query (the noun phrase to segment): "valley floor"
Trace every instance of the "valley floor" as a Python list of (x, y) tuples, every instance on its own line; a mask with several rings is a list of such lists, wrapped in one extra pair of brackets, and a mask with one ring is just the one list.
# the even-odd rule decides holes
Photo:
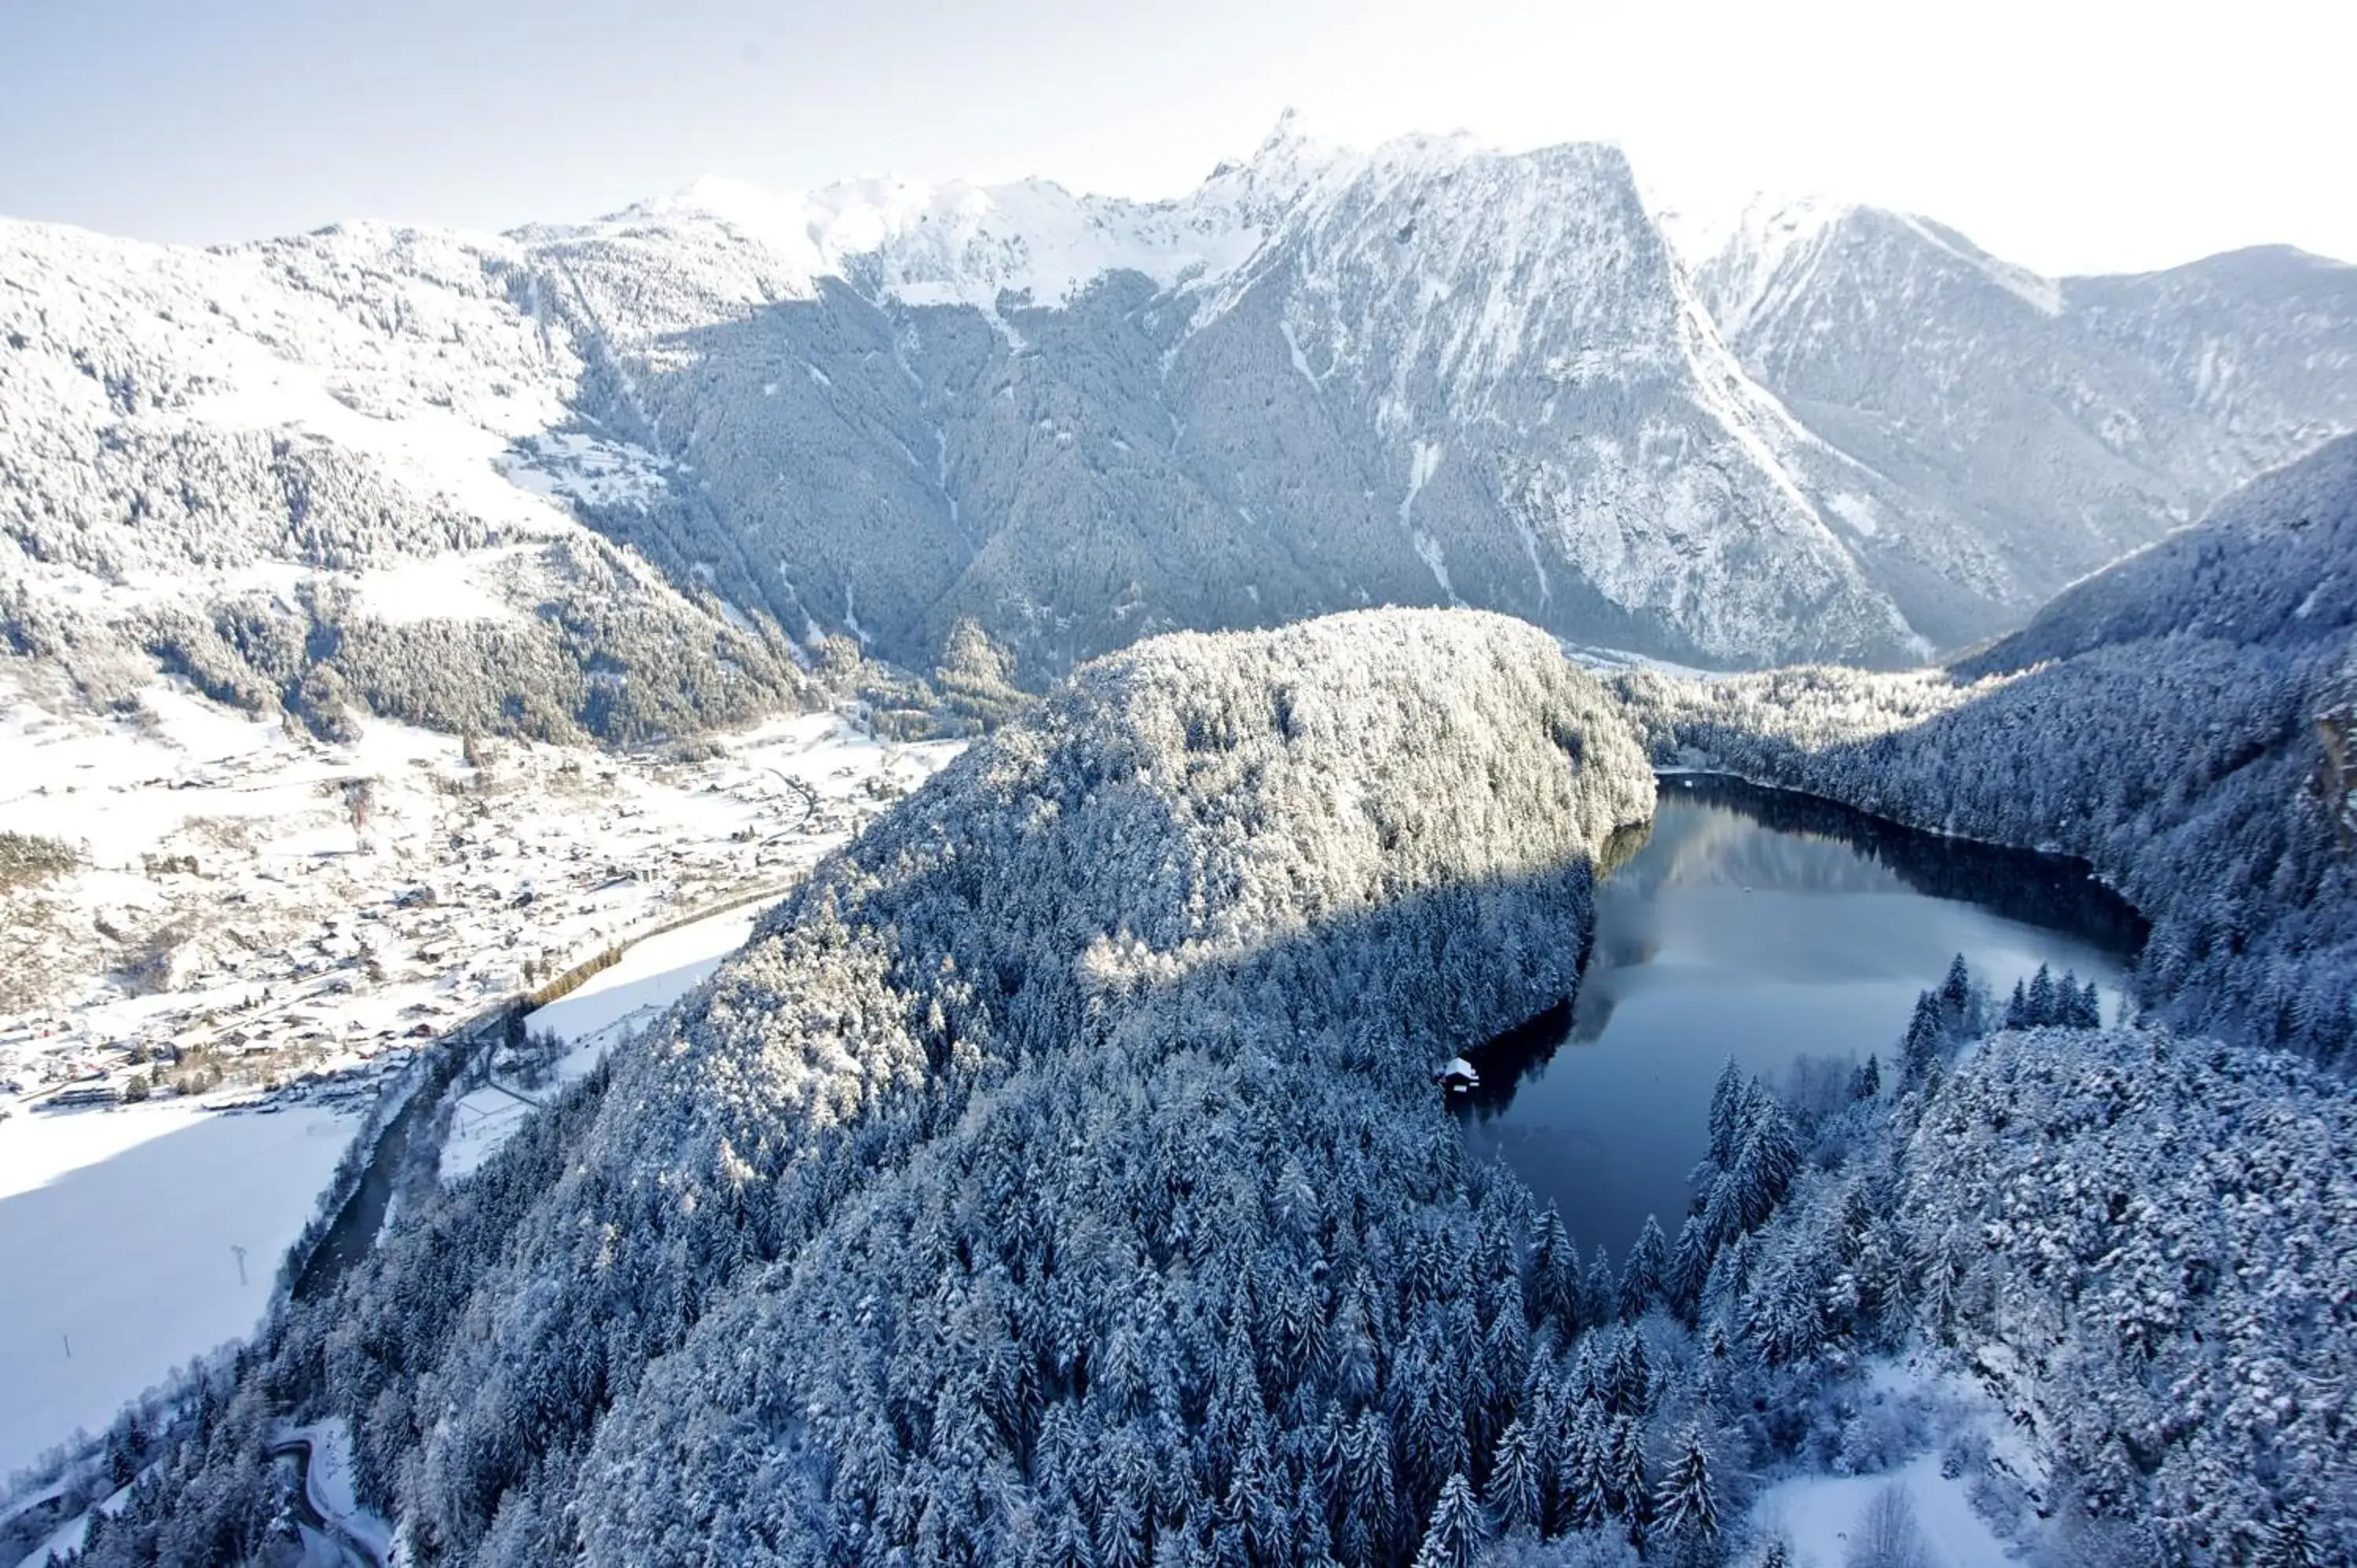
[[(954, 745), (887, 746), (836, 714), (789, 716), (694, 748), (634, 754), (454, 737), (380, 723), (351, 746), (326, 746), (162, 686), (145, 693), (139, 720), (56, 719), (12, 691), (0, 691), (0, 829), (64, 842), (81, 860), (69, 875), (6, 894), (0, 1003), (0, 1477), (22, 1468), (79, 1427), (94, 1431), (176, 1366), (249, 1331), (264, 1309), (281, 1258), (306, 1222), (367, 1105), (415, 1052), (465, 1019), (650, 930), (662, 930), (529, 1023), (567, 1052), (530, 1078), (552, 1090), (715, 967), (774, 895), (955, 752)], [(542, 1095), (498, 1067), (456, 1107), (445, 1179), (473, 1168)], [(668, 931), (683, 914), (726, 911)]]

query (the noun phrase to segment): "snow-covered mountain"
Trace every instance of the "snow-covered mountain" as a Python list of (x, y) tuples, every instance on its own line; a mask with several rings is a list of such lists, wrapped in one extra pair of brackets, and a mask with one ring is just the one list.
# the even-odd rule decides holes
[(1924, 218), (1836, 202), (1759, 203), (1695, 269), (1698, 289), (1742, 363), (1819, 435), (1939, 510), (2005, 564), (2001, 602), (2032, 602), (2201, 513), (2237, 484), (2357, 424), (2357, 268), (2282, 249), (2229, 253), (2159, 274), (2048, 279), (1990, 255), (1953, 231)]
[(656, 509), (667, 489), (657, 456), (570, 432), (582, 367), (572, 343), (535, 323), (527, 253), (511, 242), (364, 226), (210, 252), (145, 246), (55, 227), (0, 222), (0, 627), (8, 647), (98, 707), (131, 702), (154, 660), (221, 699), (294, 713), (332, 734), (350, 703), (443, 726), (628, 737), (745, 716), (788, 703), (802, 682), (782, 639), (576, 518), (570, 506), (620, 501)]
[(216, 252), (162, 249), (22, 223), (0, 228), (0, 585), (16, 649), (53, 657), (92, 700), (119, 698), (152, 657), (223, 694), (321, 716), (349, 702), (434, 723), (632, 735), (683, 728), (780, 700), (819, 636), (848, 633), (878, 656), (921, 669), (971, 620), (1039, 677), (1160, 628), (1259, 626), (1365, 603), (1467, 604), (1512, 611), (1568, 639), (1724, 666), (1810, 658), (1897, 663), (2017, 624), (2061, 583), (2150, 541), (2263, 465), (2357, 420), (2346, 369), (2357, 320), (2345, 266), (2292, 256), (2229, 257), (2152, 279), (2037, 280), (1931, 223), (1859, 209), (1759, 218), (1690, 274), (1613, 149), (1574, 145), (1506, 156), (1459, 139), (1410, 137), (1365, 153), (1315, 145), (1286, 123), (1250, 158), (1165, 203), (1078, 197), (1039, 180), (989, 188), (870, 180), (785, 196), (715, 179), (597, 221), (477, 237), (361, 225)]
[(522, 236), (552, 280), (544, 301), (611, 374), (581, 405), (589, 418), (694, 465), (749, 577), (739, 588), (790, 626), (848, 627), (896, 657), (920, 656), (966, 616), (1049, 668), (1164, 628), (1248, 626), (1364, 602), (1470, 603), (1512, 610), (1566, 635), (1729, 662), (1801, 655), (1890, 660), (1918, 648), (1910, 628), (1810, 492), (1878, 488), (1797, 427), (1727, 355), (1643, 208), (1617, 152), (1585, 146), (1504, 157), (1458, 140), (1409, 139), (1364, 154), (1318, 147), (1287, 130), (1181, 201), (1148, 205), (1072, 197), (1053, 187), (857, 186), (781, 200), (714, 182), (598, 223)]
[(2045, 606), (2029, 625), (1960, 666), (1968, 674), (2015, 671), (2108, 648), (2178, 636), (2255, 648), (2289, 659), (2348, 642), (2357, 626), (2357, 437), (2342, 437), (2237, 489), (2200, 522), (2073, 585)]

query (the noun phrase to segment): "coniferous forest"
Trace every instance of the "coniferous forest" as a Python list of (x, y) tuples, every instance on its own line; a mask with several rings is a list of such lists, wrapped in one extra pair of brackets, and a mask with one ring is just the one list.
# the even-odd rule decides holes
[[(975, 747), (781, 903), (722, 972), (468, 1178), (416, 1203), (330, 1291), (285, 1303), (262, 1341), (196, 1380), (91, 1563), (265, 1562), (294, 1536), (287, 1471), (264, 1456), (287, 1419), (348, 1423), (364, 1503), (397, 1523), (409, 1563), (1752, 1563), (1788, 1551), (1745, 1511), (1781, 1475), (1878, 1475), (1926, 1448), (2042, 1562), (2325, 1563), (2357, 1543), (2348, 1402), (2357, 1364), (2357, 1252), (2347, 1240), (2357, 1108), (2339, 1077), (2349, 1005), (2330, 962), (2339, 803), (2308, 787), (2343, 644), (2286, 656), (2267, 635), (2154, 628), (2171, 656), (2106, 643), (1975, 681), (1803, 673), (1690, 686), (1647, 674), (1600, 683), (1519, 623), (1473, 613), (1375, 611), (1261, 634), (1167, 637), (1098, 662)], [(1959, 959), (1835, 1091), (1721, 1075), (1687, 1213), (1661, 1217), (1620, 1258), (1583, 1241), (1503, 1168), (1471, 1164), (1437, 1100), (1434, 1064), (1567, 995), (1589, 937), (1592, 879), (1613, 830), (1651, 815), (1653, 762), (1703, 762), (1796, 783), (1920, 822), (2086, 854), (2157, 921), (2132, 1023), (2106, 1030), (2095, 988), (2046, 972), (2001, 997)], [(1916, 1562), (1923, 1530), (1894, 1492), (1850, 1561)], [(1942, 1379), (2012, 1412), (2014, 1440), (1943, 1416)], [(1910, 1398), (1885, 1397), (1897, 1364), (1939, 1369)], [(2033, 789), (2019, 757), (2047, 736)]]

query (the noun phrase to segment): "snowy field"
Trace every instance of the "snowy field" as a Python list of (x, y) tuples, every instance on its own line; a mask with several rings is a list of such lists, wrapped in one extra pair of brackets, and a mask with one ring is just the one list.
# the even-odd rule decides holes
[(473, 1172), (554, 1092), (585, 1074), (612, 1046), (640, 1031), (717, 968), (748, 937), (768, 901), (762, 899), (632, 945), (619, 964), (600, 972), (572, 994), (526, 1015), (527, 1031), (561, 1039), (566, 1048), (554, 1061), (543, 1084), (515, 1084), (495, 1070), (493, 1082), (468, 1092), (456, 1104), (449, 1132), (442, 1146), (439, 1172), (444, 1182), (454, 1182)]
[(1791, 1545), (1792, 1568), (1846, 1568), (1867, 1530), (1869, 1511), (1888, 1488), (1902, 1492), (1929, 1557), (1919, 1560), (1924, 1568), (2013, 1568), (2018, 1561), (1971, 1506), (1964, 1480), (1942, 1476), (1940, 1456), (1929, 1453), (1895, 1472), (1866, 1477), (1809, 1477), (1784, 1481), (1769, 1489), (1755, 1506), (1752, 1520), (1765, 1535), (1781, 1537)]
[[(514, 742), (464, 746), (457, 737), (375, 722), (351, 745), (326, 745), (160, 684), (144, 692), (138, 718), (58, 717), (0, 680), (0, 830), (61, 841), (80, 858), (67, 875), (0, 894), (0, 1478), (83, 1427), (94, 1430), (175, 1366), (247, 1331), (365, 1106), (415, 1050), (466, 1019), (680, 914), (759, 893), (758, 902), (651, 940), (532, 1023), (571, 1046), (544, 1089), (558, 1086), (714, 968), (774, 895), (949, 758), (955, 745), (888, 746), (832, 714), (786, 716), (693, 748), (628, 753)], [(473, 1167), (538, 1095), (483, 1087), (458, 1110), (447, 1176)]]
[[(21, 1468), (79, 1428), (99, 1433), (124, 1403), (192, 1358), (250, 1332), (264, 1313), (281, 1257), (301, 1230), (357, 1124), (352, 1115), (298, 1106), (278, 1113), (204, 1114), (153, 1105), (117, 1112), (79, 1112), (42, 1119), (38, 1162), (0, 1161), (0, 1477)], [(15, 1150), (14, 1128), (0, 1131), (0, 1157)], [(63, 1134), (87, 1131), (81, 1144)]]
[[(1767, 1487), (1754, 1501), (1748, 1520), (1751, 1532), (1761, 1541), (1781, 1539), (1790, 1550), (1792, 1568), (1845, 1568), (1854, 1561), (1912, 1562), (1923, 1568), (2011, 1568), (2022, 1560), (1973, 1505), (1971, 1466), (1944, 1465), (1943, 1451), (1962, 1439), (1975, 1443), (1990, 1470), (2041, 1493), (2049, 1481), (2032, 1446), (1998, 1394), (2001, 1386), (2012, 1391), (2012, 1379), (1966, 1376), (1943, 1364), (1935, 1353), (1920, 1350), (1905, 1358), (1882, 1359), (1867, 1367), (1866, 1401), (1893, 1410), (1907, 1407), (1932, 1440), (1929, 1448), (1894, 1468), (1865, 1475), (1810, 1475), (1784, 1478)], [(1896, 1505), (1921, 1555), (1877, 1555), (1867, 1548), (1879, 1523), (1887, 1545)]]
[(597, 974), (573, 993), (527, 1015), (526, 1030), (554, 1034), (571, 1044), (605, 1035), (617, 1026), (643, 1025), (696, 985), (748, 939), (765, 905), (756, 902), (649, 939), (630, 948), (619, 963)]

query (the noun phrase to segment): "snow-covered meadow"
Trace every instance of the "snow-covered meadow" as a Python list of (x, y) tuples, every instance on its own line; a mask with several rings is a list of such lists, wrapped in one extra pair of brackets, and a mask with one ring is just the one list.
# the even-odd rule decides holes
[(757, 902), (730, 908), (633, 944), (618, 963), (595, 974), (576, 991), (526, 1015), (528, 1034), (559, 1043), (559, 1050), (523, 1082), (497, 1058), (490, 1080), (456, 1100), (449, 1127), (442, 1144), (439, 1171), (446, 1183), (469, 1175), (554, 1094), (583, 1075), (615, 1045), (639, 1032), (716, 969), (749, 935), (762, 906)]
[[(307, 1222), (356, 1124), (350, 1114), (300, 1105), (280, 1113), (209, 1114), (194, 1108), (150, 1106), (119, 1112), (70, 1111), (0, 1131), (0, 1476), (17, 1470), (79, 1429), (102, 1432), (121, 1406), (186, 1361), (250, 1332), (266, 1309), (280, 1257)], [(77, 1139), (103, 1153), (83, 1159)]]

